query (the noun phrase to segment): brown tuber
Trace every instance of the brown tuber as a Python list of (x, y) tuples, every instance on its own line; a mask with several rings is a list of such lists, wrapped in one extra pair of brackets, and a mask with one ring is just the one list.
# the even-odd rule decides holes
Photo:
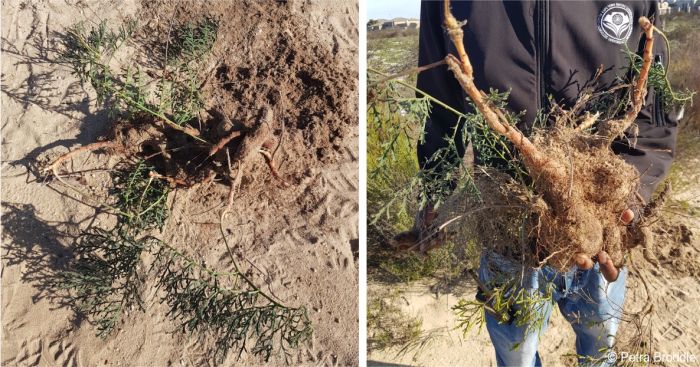
[[(639, 172), (613, 153), (609, 144), (631, 126), (643, 105), (651, 60), (653, 27), (646, 17), (640, 17), (639, 23), (646, 37), (645, 47), (642, 55), (644, 61), (639, 75), (632, 85), (632, 104), (620, 119), (597, 121), (598, 115), (571, 116), (573, 113), (562, 113), (552, 127), (537, 129), (528, 138), (505, 118), (507, 112), (490, 102), (474, 83), (473, 70), (463, 43), (463, 24), (451, 15), (449, 0), (445, 1), (444, 25), (458, 55), (446, 55), (445, 62), (492, 130), (508, 139), (517, 150), (533, 182), (532, 190), (516, 182), (509, 176), (486, 168), (487, 173), (474, 175), (477, 187), (481, 190), (484, 201), (470, 205), (497, 208), (480, 212), (482, 215), (477, 233), (488, 238), (483, 245), (517, 247), (520, 241), (521, 252), (528, 252), (536, 265), (544, 261), (558, 269), (565, 270), (574, 264), (574, 257), (578, 253), (583, 253), (592, 258), (602, 250), (607, 252), (617, 267), (623, 264), (627, 249), (643, 244), (647, 248), (653, 240), (648, 226), (653, 221), (650, 210), (645, 211), (645, 204), (638, 194), (640, 185)], [(514, 224), (523, 212), (531, 214), (524, 231), (529, 242), (536, 241), (536, 247), (522, 251), (524, 241), (511, 232), (523, 232)], [(461, 208), (449, 213), (449, 199), (445, 206), (447, 209), (439, 209), (443, 221), (460, 216), (470, 208)], [(643, 214), (635, 225), (628, 225), (620, 217), (629, 210)], [(400, 242), (407, 240), (398, 236), (391, 245), (404, 248)], [(492, 222), (487, 230), (483, 222)], [(655, 202), (646, 205), (646, 207), (656, 206)], [(597, 127), (590, 133), (588, 127)], [(434, 224), (432, 228), (442, 227)]]

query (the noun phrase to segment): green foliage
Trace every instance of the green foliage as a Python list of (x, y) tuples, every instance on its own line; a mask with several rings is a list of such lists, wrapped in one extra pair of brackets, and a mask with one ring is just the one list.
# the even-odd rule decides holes
[(456, 328), (462, 331), (465, 337), (473, 328), (477, 327), (479, 332), (481, 331), (485, 322), (485, 313), (486, 308), (484, 303), (477, 300), (473, 300), (459, 299), (457, 304), (452, 307), (452, 311), (454, 312), (457, 319), (457, 324)]
[[(465, 126), (465, 134), (474, 147), (474, 151), (478, 151), (481, 160), (494, 168), (500, 169), (508, 172), (526, 187), (531, 180), (530, 179), (524, 164), (514, 148), (505, 137), (494, 132), (488, 125), (480, 113), (468, 114)], [(498, 108), (504, 109), (506, 118), (510, 124), (514, 126), (518, 124), (524, 115), (524, 112), (516, 114), (510, 111), (506, 107), (510, 91), (500, 93), (492, 88), (486, 96), (486, 100), (492, 105)], [(470, 101), (470, 110), (477, 111), (476, 107)], [(540, 119), (545, 121), (546, 117), (543, 115)]]
[[(157, 287), (163, 291), (162, 301), (170, 306), (169, 316), (182, 322), (183, 331), (196, 332), (210, 332), (216, 339), (216, 348), (214, 355), (217, 360), (223, 360), (230, 349), (237, 350), (240, 356), (252, 344), (249, 351), (255, 355), (261, 355), (267, 362), (276, 348), (283, 353), (288, 360), (291, 356), (289, 350), (297, 347), (310, 339), (313, 330), (305, 307), (289, 308), (275, 301), (250, 282), (245, 275), (239, 272), (229, 273), (217, 273), (199, 264), (168, 246), (161, 246), (155, 254), (156, 259), (151, 269), (157, 273), (158, 282)], [(232, 284), (232, 287), (223, 287), (225, 283)]]
[[(222, 361), (230, 350), (236, 350), (239, 356), (246, 350), (267, 360), (276, 352), (282, 352), (289, 361), (290, 350), (309, 340), (312, 333), (312, 327), (305, 307), (288, 307), (276, 301), (255, 285), (234, 263), (235, 271), (228, 273), (216, 272), (148, 234), (147, 230), (163, 227), (168, 214), (167, 205), (168, 187), (166, 181), (149, 175), (153, 168), (141, 161), (132, 169), (115, 174), (113, 195), (117, 198), (118, 224), (110, 230), (91, 228), (83, 231), (75, 248), (75, 258), (60, 278), (61, 287), (68, 292), (68, 301), (93, 324), (97, 325), (97, 336), (106, 337), (117, 327), (125, 310), (136, 304), (143, 310), (141, 289), (146, 278), (153, 277), (161, 296), (161, 301), (169, 306), (168, 316), (182, 322), (183, 332), (211, 333), (217, 341), (213, 356)], [(144, 266), (143, 258), (154, 259), (149, 266)]]
[(400, 256), (396, 256), (388, 258), (381, 262), (380, 267), (385, 271), (403, 282), (410, 282), (425, 278), (442, 274), (450, 278), (455, 277), (460, 273), (463, 268), (464, 259), (457, 254), (454, 243), (449, 242), (435, 249), (425, 256), (421, 256), (413, 252)]
[(114, 187), (113, 194), (117, 199), (116, 206), (125, 217), (126, 223), (129, 227), (139, 230), (154, 228), (162, 228), (168, 215), (167, 198), (170, 189), (165, 181), (151, 177), (150, 173), (155, 171), (154, 167), (148, 165), (143, 161), (139, 161), (133, 170), (118, 171), (114, 178)]
[[(373, 223), (383, 217), (389, 218), (394, 214), (405, 217), (409, 203), (418, 196), (417, 207), (424, 207), (428, 202), (437, 207), (450, 195), (456, 192), (481, 198), (473, 180), (470, 168), (464, 162), (458, 148), (471, 142), (483, 161), (509, 173), (526, 186), (531, 182), (521, 159), (506, 139), (490, 129), (480, 113), (462, 113), (452, 110), (459, 119), (450, 136), (444, 137), (446, 144), (435, 152), (426, 162), (423, 169), (417, 170), (414, 143), (422, 141), (422, 134), (431, 103), (442, 103), (419, 91), (423, 98), (407, 98), (401, 97), (394, 82), (388, 82), (381, 85), (376, 85), (372, 92), (375, 96), (368, 102), (368, 199)], [(486, 99), (495, 106), (504, 108), (509, 94), (491, 90)], [(514, 125), (518, 123), (523, 114), (506, 113), (506, 118)], [(413, 177), (407, 177), (410, 172), (414, 172)], [(397, 82), (400, 86), (406, 83)]]
[(145, 115), (158, 119), (174, 127), (182, 126), (194, 119), (203, 106), (199, 89), (200, 82), (197, 78), (197, 64), (211, 48), (216, 38), (217, 25), (209, 19), (195, 25), (188, 24), (176, 32), (172, 47), (172, 56), (167, 59), (173, 70), (167, 70), (157, 82), (156, 91), (151, 91), (148, 86), (153, 82), (138, 66), (132, 67), (133, 62), (126, 61), (127, 67), (122, 71), (115, 71), (110, 65), (110, 61), (117, 51), (129, 38), (136, 28), (135, 21), (130, 21), (116, 31), (108, 30), (106, 21), (101, 22), (98, 26), (87, 30), (82, 22), (69, 29), (65, 38), (62, 60), (70, 65), (74, 72), (83, 83), (88, 82), (96, 91), (98, 103), (107, 105), (114, 114), (124, 115), (128, 118)]
[(385, 300), (378, 298), (370, 298), (367, 310), (368, 350), (382, 350), (398, 346), (408, 345), (418, 340), (422, 333), (422, 320), (418, 318), (407, 315), (393, 302), (393, 299)]
[(458, 152), (457, 141), (466, 142), (467, 135), (462, 128), (464, 124), (474, 120), (476, 115), (459, 114), (461, 121), (454, 129), (451, 136), (445, 137), (447, 144), (432, 155), (425, 164), (435, 167), (418, 169), (415, 144), (422, 140), (422, 133), (432, 100), (427, 96), (420, 98), (405, 98), (400, 96), (397, 86), (392, 82), (388, 82), (373, 89), (374, 97), (368, 103), (368, 175), (370, 179), (368, 183), (368, 201), (372, 204), (380, 204), (370, 213), (373, 223), (383, 216), (389, 218), (394, 212), (404, 216), (409, 202), (414, 200), (418, 195), (418, 207), (424, 207), (429, 201), (437, 206), (455, 189), (468, 190), (478, 195), (470, 174), (469, 168), (465, 166)]
[(400, 291), (393, 291), (385, 297), (379, 298), (373, 294), (368, 295), (368, 304), (367, 315), (368, 351), (383, 350), (393, 350), (398, 358), (412, 352), (414, 361), (420, 353), (434, 342), (445, 336), (445, 328), (441, 328), (429, 330), (423, 330), (423, 321), (418, 317), (410, 315), (397, 306), (397, 302), (403, 302)]
[[(526, 327), (525, 334), (541, 330), (545, 323), (544, 310), (553, 305), (553, 294), (555, 285), (552, 281), (544, 283), (541, 290), (524, 289), (521, 285), (521, 278), (512, 274), (497, 274), (494, 280), (483, 287), (489, 291), (485, 296), (487, 301), (461, 299), (452, 309), (458, 320), (458, 328), (462, 330), (465, 336), (472, 328), (477, 327), (481, 330), (485, 320), (485, 312), (488, 312), (497, 319), (499, 323), (507, 323), (511, 322), (518, 327)], [(516, 344), (514, 349), (520, 345)]]
[(181, 126), (196, 117), (199, 111), (204, 107), (199, 89), (201, 83), (197, 78), (198, 65), (201, 65), (201, 61), (211, 50), (217, 37), (218, 23), (208, 18), (199, 22), (193, 23), (187, 23), (174, 30), (172, 39), (166, 52), (166, 64), (174, 69), (170, 72), (172, 79), (162, 78), (159, 85), (159, 90), (155, 92), (159, 98), (160, 109), (166, 111), (172, 111), (173, 121)]
[(97, 335), (104, 338), (112, 332), (125, 309), (135, 304), (143, 309), (139, 289), (142, 285), (142, 278), (138, 276), (137, 272), (142, 252), (149, 249), (153, 245), (155, 240), (151, 238), (135, 239), (123, 226), (111, 231), (104, 230), (97, 228), (89, 229), (83, 232), (75, 248), (75, 261), (69, 270), (61, 274), (60, 281), (62, 288), (70, 291), (69, 302), (73, 303), (77, 311), (87, 316), (89, 321), (97, 325)]
[(65, 48), (61, 56), (62, 60), (69, 63), (76, 75), (84, 82), (87, 80), (100, 79), (106, 77), (103, 63), (113, 56), (117, 50), (131, 37), (136, 28), (136, 22), (133, 20), (128, 20), (125, 24), (119, 27), (117, 31), (108, 30), (106, 21), (101, 22), (98, 26), (93, 28), (88, 32), (85, 27), (85, 24), (81, 22), (68, 29), (66, 36), (63, 41)]
[(68, 29), (64, 42), (65, 48), (60, 58), (69, 64), (83, 83), (88, 82), (96, 91), (98, 103), (112, 102), (111, 109), (115, 112), (127, 111), (133, 114), (153, 111), (153, 115), (158, 114), (152, 106), (146, 102), (147, 94), (143, 75), (138, 72), (134, 73), (130, 67), (122, 78), (116, 75), (109, 65), (110, 61), (119, 48), (129, 39), (136, 28), (136, 23), (130, 20), (116, 32), (107, 28), (107, 22), (103, 21), (96, 27), (87, 30), (82, 22)]
[[(666, 69), (662, 63), (653, 61), (648, 75), (648, 84), (655, 92), (661, 96), (663, 107), (667, 109), (683, 106), (692, 102), (695, 92), (688, 89), (680, 91), (675, 91), (672, 86), (669, 80)], [(625, 51), (630, 62), (630, 68), (634, 75), (639, 75), (643, 62), (643, 58), (639, 55), (627, 49)]]
[[(396, 216), (410, 216), (408, 200), (415, 190), (418, 181), (413, 178), (419, 171), (416, 153), (415, 141), (427, 113), (427, 104), (424, 100), (416, 99), (406, 99), (395, 103), (371, 102), (368, 107), (368, 187), (368, 198), (371, 203), (385, 202), (385, 205), (377, 215), (381, 213), (388, 213), (389, 207)], [(395, 195), (398, 189), (404, 195)], [(386, 92), (391, 94), (389, 85)], [(377, 98), (385, 98), (384, 94)]]
[(173, 32), (174, 36), (168, 50), (167, 63), (174, 66), (186, 65), (193, 61), (205, 56), (212, 48), (217, 37), (218, 27), (218, 23), (212, 19), (208, 18), (196, 23), (189, 23), (177, 28)]

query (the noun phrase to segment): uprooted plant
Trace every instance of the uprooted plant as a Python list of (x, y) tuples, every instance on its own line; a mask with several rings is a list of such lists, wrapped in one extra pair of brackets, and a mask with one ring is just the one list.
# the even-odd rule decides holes
[[(167, 181), (147, 175), (153, 168), (139, 161), (133, 171), (115, 176), (115, 195), (118, 199), (114, 206), (119, 210), (118, 223), (112, 229), (90, 228), (83, 232), (74, 250), (76, 257), (70, 269), (62, 274), (61, 280), (77, 310), (83, 313), (96, 325), (99, 336), (106, 337), (115, 329), (125, 310), (137, 306), (143, 310), (142, 296), (145, 278), (152, 275), (156, 280), (156, 286), (161, 292), (161, 301), (168, 305), (170, 317), (181, 322), (181, 330), (192, 333), (197, 332), (211, 335), (216, 339), (215, 359), (222, 360), (231, 348), (240, 354), (249, 349), (252, 353), (261, 355), (267, 360), (277, 348), (288, 356), (290, 348), (295, 348), (310, 337), (310, 323), (304, 307), (292, 308), (285, 306), (260, 290), (234, 261), (234, 272), (221, 272), (211, 269), (146, 232), (149, 229), (162, 227), (167, 211), (166, 199), (168, 192)], [(145, 252), (155, 259), (148, 265), (142, 261)]]
[[(69, 65), (82, 82), (91, 85), (97, 96), (97, 102), (110, 110), (114, 119), (106, 139), (75, 149), (56, 158), (43, 169), (48, 178), (55, 178), (82, 195), (80, 199), (94, 202), (118, 218), (116, 225), (110, 229), (88, 228), (82, 232), (74, 250), (75, 258), (61, 278), (70, 300), (97, 328), (99, 336), (106, 337), (116, 328), (125, 312), (136, 306), (143, 309), (142, 293), (148, 279), (154, 279), (162, 303), (168, 306), (170, 318), (180, 322), (183, 331), (212, 336), (216, 342), (214, 356), (220, 361), (232, 350), (260, 355), (267, 361), (274, 353), (282, 352), (289, 361), (290, 351), (310, 339), (312, 328), (305, 307), (288, 307), (260, 289), (238, 265), (231, 249), (223, 223), (232, 208), (242, 178), (257, 159), (264, 161), (277, 181), (286, 186), (273, 164), (275, 147), (281, 143), (273, 136), (274, 116), (269, 108), (262, 108), (257, 120), (234, 124), (227, 116), (211, 117), (203, 110), (199, 70), (201, 61), (216, 41), (218, 23), (210, 18), (177, 26), (169, 33), (161, 72), (143, 71), (137, 65), (115, 71), (112, 60), (126, 44), (135, 45), (131, 37), (137, 25), (131, 20), (117, 30), (110, 30), (105, 21), (88, 31), (82, 23), (70, 28), (64, 38), (65, 49), (60, 60)], [(220, 230), (234, 269), (230, 272), (219, 272), (162, 241), (153, 233), (163, 228), (168, 216), (168, 194), (171, 189), (211, 183), (217, 177), (230, 186), (228, 202), (221, 214)], [(81, 154), (103, 149), (120, 158), (108, 197), (97, 197), (65, 180), (61, 171), (62, 165)]]
[(245, 171), (256, 157), (265, 159), (274, 177), (283, 184), (288, 185), (277, 173), (273, 163), (273, 148), (277, 142), (273, 136), (273, 117), (270, 109), (262, 108), (256, 121), (245, 122), (236, 127), (229, 117), (204, 119), (199, 89), (202, 82), (197, 77), (198, 64), (214, 43), (217, 26), (213, 20), (206, 19), (196, 24), (187, 24), (173, 33), (176, 37), (169, 51), (166, 47), (165, 63), (159, 77), (130, 66), (121, 71), (114, 70), (110, 63), (114, 56), (130, 38), (137, 25), (130, 20), (116, 32), (108, 29), (105, 21), (88, 32), (82, 23), (69, 29), (64, 39), (65, 50), (61, 60), (69, 65), (83, 83), (88, 82), (97, 94), (97, 103), (106, 105), (121, 120), (113, 124), (111, 133), (106, 140), (85, 146), (61, 156), (46, 168), (45, 172), (61, 178), (57, 171), (62, 163), (83, 152), (106, 149), (127, 157), (142, 156), (154, 164), (171, 183), (180, 186), (190, 186), (216, 175), (229, 177), (231, 164)]
[[(473, 70), (463, 43), (463, 23), (455, 19), (446, 0), (444, 25), (458, 55), (446, 55), (445, 59), (410, 71), (417, 72), (441, 65), (447, 65), (469, 98), (473, 113), (457, 111), (411, 85), (396, 79), (408, 72), (390, 76), (371, 70), (379, 76), (370, 93), (368, 113), (381, 104), (394, 105), (402, 114), (411, 115), (406, 103), (424, 104), (430, 101), (454, 113), (459, 118), (451, 135), (444, 138), (448, 144), (430, 157), (429, 162), (439, 163), (439, 168), (424, 168), (380, 204), (373, 214), (375, 222), (394, 213), (396, 203), (417, 198), (421, 206), (432, 202), (437, 208), (437, 217), (425, 234), (415, 230), (402, 233), (388, 241), (393, 248), (419, 250), (422, 243), (450, 241), (462, 245), (475, 242), (488, 251), (495, 251), (529, 267), (540, 267), (547, 264), (559, 269), (570, 269), (578, 252), (594, 258), (602, 249), (609, 253), (616, 267), (623, 265), (630, 249), (641, 245), (645, 255), (653, 252), (653, 226), (670, 189), (667, 185), (648, 204), (638, 193), (641, 173), (614, 154), (610, 146), (616, 138), (628, 139), (634, 144), (634, 121), (643, 106), (648, 86), (663, 92), (665, 106), (690, 102), (693, 92), (672, 93), (664, 66), (659, 63), (652, 63), (651, 53), (655, 29), (647, 18), (639, 18), (639, 24), (646, 39), (641, 56), (628, 51), (630, 70), (637, 76), (629, 85), (623, 81), (609, 90), (597, 91), (587, 88), (569, 110), (556, 105), (548, 115), (540, 114), (531, 131), (526, 133), (515, 127), (521, 116), (506, 109), (507, 93), (480, 91), (474, 83)], [(457, 314), (460, 328), (466, 331), (483, 323), (484, 312), (489, 312), (502, 322), (511, 320), (521, 325), (538, 325), (541, 319), (537, 310), (552, 300), (532, 298), (518, 291), (518, 278), (496, 284), (481, 284), (468, 263), (465, 272), (472, 274), (485, 299), (472, 301), (462, 300), (453, 309)], [(504, 167), (469, 166), (461, 159), (456, 142), (465, 147), (469, 141), (480, 155), (505, 163)], [(396, 141), (389, 128), (376, 125), (390, 135), (379, 154), (381, 162), (388, 161)], [(410, 99), (392, 93), (392, 88), (399, 85), (412, 90), (423, 97)], [(634, 225), (627, 225), (620, 218), (625, 209), (632, 209), (637, 215)], [(369, 173), (378, 176), (385, 174), (390, 165), (386, 164)], [(415, 132), (405, 140), (421, 140), (422, 136)], [(406, 129), (400, 126), (393, 128), (401, 133)]]
[[(458, 22), (451, 14), (447, 0), (445, 6), (445, 28), (459, 56), (447, 55), (444, 62), (454, 75), (485, 123), (492, 132), (504, 139), (517, 151), (515, 166), (522, 164), (526, 178), (485, 168), (483, 174), (475, 175), (475, 182), (480, 191), (488, 190), (489, 194), (480, 194), (478, 206), (484, 209), (484, 218), (492, 218), (489, 234), (500, 233), (504, 237), (499, 246), (512, 247), (514, 243), (524, 245), (536, 239), (535, 251), (520, 251), (529, 263), (536, 265), (547, 263), (559, 269), (565, 269), (572, 265), (575, 253), (583, 253), (591, 257), (604, 250), (609, 254), (616, 266), (622, 266), (627, 250), (640, 245), (649, 249), (653, 242), (650, 225), (655, 222), (659, 208), (667, 196), (668, 189), (648, 204), (637, 194), (640, 187), (640, 173), (613, 153), (609, 145), (632, 126), (644, 103), (652, 57), (654, 27), (646, 17), (640, 17), (639, 24), (646, 38), (639, 74), (631, 86), (629, 106), (621, 117), (599, 120), (600, 114), (592, 114), (582, 110), (592, 96), (586, 94), (568, 111), (562, 108), (555, 115), (555, 122), (551, 127), (535, 128), (528, 137), (515, 126), (513, 115), (504, 108), (504, 104), (477, 88), (473, 81), (473, 72), (463, 41), (462, 23)], [(619, 217), (628, 208), (640, 214), (635, 226), (628, 226)], [(442, 217), (443, 222), (458, 219), (453, 217)], [(456, 200), (465, 200), (463, 194)]]

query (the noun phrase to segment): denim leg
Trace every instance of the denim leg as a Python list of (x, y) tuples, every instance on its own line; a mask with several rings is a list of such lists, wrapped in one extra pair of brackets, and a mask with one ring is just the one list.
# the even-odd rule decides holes
[[(552, 302), (542, 305), (540, 316), (545, 319), (540, 330), (529, 330), (527, 325), (516, 326), (516, 322), (501, 322), (494, 316), (486, 311), (486, 326), (495, 349), (498, 366), (541, 366), (540, 358), (537, 352), (539, 337), (545, 331), (552, 308)], [(490, 253), (482, 254), (479, 272), (480, 281), (487, 286), (499, 281), (494, 278), (506, 276), (506, 278), (521, 277), (522, 266), (514, 263), (500, 256)], [(528, 269), (524, 272), (525, 276), (520, 285), (530, 293), (541, 292), (539, 288), (539, 270)]]
[(617, 280), (609, 283), (599, 271), (599, 266), (597, 262), (592, 269), (585, 271), (578, 270), (573, 276), (571, 294), (559, 301), (559, 306), (563, 315), (571, 324), (577, 337), (576, 342), (577, 355), (581, 356), (579, 363), (584, 366), (612, 366), (605, 359), (609, 349), (613, 346), (620, 321), (626, 289), (627, 268), (621, 269)]

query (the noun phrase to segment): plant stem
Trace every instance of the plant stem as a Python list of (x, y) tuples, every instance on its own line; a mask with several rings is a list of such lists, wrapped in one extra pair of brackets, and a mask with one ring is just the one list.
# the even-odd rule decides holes
[[(464, 117), (466, 115), (453, 108), (422, 90), (405, 82), (396, 79), (395, 83), (399, 84), (419, 93), (433, 102), (437, 104), (460, 117)], [(389, 75), (377, 70), (372, 68), (368, 68), (368, 71), (380, 75), (384, 77), (388, 77)]]

